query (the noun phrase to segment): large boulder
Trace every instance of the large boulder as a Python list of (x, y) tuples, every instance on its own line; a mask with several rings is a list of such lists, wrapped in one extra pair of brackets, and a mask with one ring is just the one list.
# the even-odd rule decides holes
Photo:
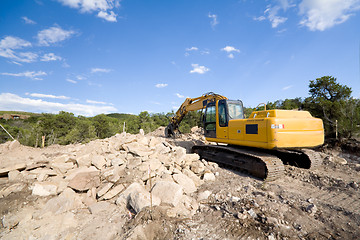
[(197, 189), (193, 180), (184, 174), (180, 173), (176, 174), (174, 174), (173, 177), (174, 181), (179, 184), (179, 185), (183, 187), (184, 191), (186, 194), (190, 194), (196, 191)]
[(176, 183), (171, 181), (158, 181), (154, 186), (152, 189), (152, 194), (160, 199), (162, 204), (166, 204), (174, 207), (178, 205), (179, 202), (183, 195), (183, 187)]
[(68, 186), (75, 190), (80, 191), (85, 191), (90, 189), (93, 187), (98, 187), (100, 184), (99, 171), (93, 167), (89, 167), (91, 168), (85, 168), (81, 170), (80, 170), (76, 173), (74, 175), (70, 180)]
[(49, 200), (45, 205), (43, 209), (43, 213), (50, 212), (56, 214), (60, 214), (69, 211), (77, 209), (84, 208), (85, 207), (82, 202), (80, 196), (71, 189), (70, 188), (66, 188), (60, 195)]

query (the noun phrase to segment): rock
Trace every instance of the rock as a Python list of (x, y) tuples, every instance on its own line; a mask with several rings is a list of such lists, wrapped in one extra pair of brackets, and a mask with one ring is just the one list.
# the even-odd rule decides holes
[(210, 196), (212, 192), (207, 190), (206, 191), (200, 192), (198, 195), (197, 200), (200, 201), (207, 200), (209, 196)]
[(91, 165), (91, 158), (90, 154), (86, 154), (82, 156), (76, 158), (77, 165), (80, 167), (90, 167)]
[(92, 188), (93, 187), (97, 187), (100, 185), (99, 172), (98, 170), (90, 168), (86, 168), (88, 169), (84, 169), (81, 171), (77, 172), (73, 178), (69, 182), (68, 186), (78, 191), (85, 191)]
[(97, 202), (89, 206), (89, 210), (91, 214), (93, 214), (97, 215), (102, 212), (107, 211), (108, 211), (112, 208), (116, 206), (115, 205), (105, 201), (99, 201), (101, 202)]
[(16, 170), (21, 171), (25, 169), (26, 167), (26, 163), (16, 163), (18, 164), (11, 165), (11, 166), (0, 169), (0, 177), (6, 177), (10, 171), (12, 171)]
[(117, 186), (113, 188), (101, 197), (101, 199), (103, 199), (107, 200), (112, 198), (119, 194), (123, 189), (124, 191), (124, 186), (121, 184), (117, 185)]
[(129, 194), (129, 204), (136, 212), (136, 213), (140, 212), (143, 208), (150, 206), (155, 206), (160, 205), (161, 201), (158, 197), (153, 195), (151, 199), (150, 197), (150, 193), (145, 191), (135, 191)]
[(255, 219), (256, 217), (257, 219), (257, 215), (253, 209), (248, 210), (247, 212), (251, 217)]
[(211, 172), (208, 172), (204, 174), (203, 179), (205, 181), (215, 181), (216, 179), (215, 175)]
[(60, 195), (49, 200), (45, 205), (43, 209), (43, 213), (50, 212), (55, 214), (60, 214), (69, 211), (77, 209), (84, 208), (85, 207), (82, 202), (80, 196), (73, 191), (72, 189), (68, 188), (66, 188)]
[(27, 186), (23, 183), (16, 183), (12, 185), (11, 185), (8, 187), (6, 187), (0, 190), (0, 198), (6, 197), (12, 193), (16, 193), (21, 191)]
[(342, 165), (346, 165), (347, 164), (347, 160), (344, 159), (344, 158), (336, 156), (328, 156), (327, 159), (331, 162)]
[(205, 172), (205, 167), (203, 163), (202, 162), (197, 160), (198, 161), (193, 161), (190, 166), (190, 170), (194, 172), (195, 174), (199, 174), (203, 172), (204, 170)]
[(185, 175), (186, 174), (179, 173), (178, 174), (174, 174), (173, 177), (174, 181), (179, 184), (179, 185), (183, 187), (185, 193), (188, 194), (195, 192), (197, 189), (193, 181), (193, 180)]
[(144, 136), (145, 134), (143, 129), (140, 129), (139, 132), (140, 135)]
[(151, 191), (153, 195), (154, 196), (158, 197), (161, 201), (161, 203), (169, 205), (174, 207), (177, 206), (180, 200), (183, 195), (183, 187), (178, 184), (173, 182), (174, 181), (158, 181), (154, 186)]
[(96, 167), (96, 168), (100, 170), (103, 169), (107, 162), (106, 161), (105, 157), (101, 155), (94, 155), (92, 156), (91, 157), (91, 164)]
[(11, 170), (13, 171), (9, 171), (8, 174), (8, 178), (9, 182), (18, 182), (23, 180), (23, 177), (21, 173), (17, 170)]
[(99, 191), (97, 191), (97, 195), (98, 197), (102, 197), (105, 193), (107, 193), (114, 184), (110, 182), (111, 183), (106, 183), (105, 185), (101, 187)]
[(62, 174), (64, 175), (67, 171), (75, 167), (75, 165), (71, 162), (65, 163), (65, 162), (63, 163), (59, 162), (55, 162), (51, 164), (51, 168), (55, 170), (57, 173)]
[(142, 145), (137, 142), (133, 142), (125, 144), (124, 145), (123, 143), (122, 148), (128, 152), (129, 152), (137, 156), (141, 157), (148, 156), (152, 153), (150, 149), (149, 148)]
[(310, 213), (310, 215), (315, 215), (316, 211), (317, 213), (317, 209), (316, 205), (312, 204), (308, 205), (306, 208), (306, 212)]
[(194, 172), (187, 168), (184, 168), (182, 171), (182, 173), (186, 175), (187, 176), (192, 179), (195, 184), (196, 187), (198, 187), (203, 184), (203, 182)]
[(33, 188), (32, 193), (34, 195), (45, 197), (45, 196), (56, 195), (57, 193), (57, 185), (51, 183), (47, 183), (43, 182), (42, 183), (38, 182), (37, 184), (36, 182)]
[(359, 185), (354, 181), (353, 181), (349, 184), (352, 188), (357, 189), (359, 188)]
[(121, 193), (116, 201), (116, 204), (122, 206), (120, 205), (125, 205), (128, 203), (129, 197), (132, 192), (146, 192), (146, 189), (145, 191), (144, 186), (137, 182), (135, 182), (130, 185)]
[(114, 166), (119, 166), (124, 164), (125, 163), (124, 159), (118, 157), (116, 158), (111, 160), (111, 165)]

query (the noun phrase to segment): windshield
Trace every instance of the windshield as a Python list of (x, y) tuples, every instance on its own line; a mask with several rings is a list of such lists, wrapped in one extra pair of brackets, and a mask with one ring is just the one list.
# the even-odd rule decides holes
[(239, 103), (233, 103), (229, 102), (228, 104), (229, 118), (232, 119), (243, 119), (244, 117), (243, 113), (243, 109), (242, 104), (238, 102)]

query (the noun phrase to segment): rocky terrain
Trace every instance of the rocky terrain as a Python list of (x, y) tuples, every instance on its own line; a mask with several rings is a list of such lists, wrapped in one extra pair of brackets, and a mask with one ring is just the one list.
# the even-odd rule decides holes
[(341, 148), (333, 145), (326, 145), (320, 149), (324, 162), (321, 168), (314, 170), (301, 169), (291, 166), (285, 166), (285, 176), (273, 182), (265, 182), (240, 172), (200, 159), (198, 155), (189, 153), (192, 145), (206, 142), (196, 127), (192, 132), (177, 139), (166, 139), (162, 137), (163, 128), (147, 135), (141, 133), (134, 135), (122, 133), (107, 139), (93, 141), (87, 144), (79, 144), (64, 146), (54, 145), (42, 149), (23, 146), (17, 141), (10, 142), (0, 145), (0, 239), (7, 239), (360, 239), (360, 155), (358, 142), (352, 143), (350, 147)]

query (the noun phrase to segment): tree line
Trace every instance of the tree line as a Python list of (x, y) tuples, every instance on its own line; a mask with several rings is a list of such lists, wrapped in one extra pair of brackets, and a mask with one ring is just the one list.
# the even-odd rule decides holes
[[(114, 114), (102, 114), (92, 117), (76, 116), (72, 113), (62, 111), (57, 114), (34, 114), (29, 119), (23, 120), (8, 120), (0, 119), (0, 123), (6, 128), (13, 137), (19, 140), (22, 144), (35, 147), (40, 146), (42, 136), (45, 136), (45, 140), (46, 145), (58, 144), (85, 143), (95, 139), (103, 139), (124, 131), (134, 134), (138, 133), (141, 128), (146, 133), (151, 132), (161, 126), (167, 126), (171, 117), (174, 116), (174, 112), (164, 113), (149, 113), (145, 111), (137, 115), (113, 113)], [(267, 109), (285, 109), (292, 110), (297, 109), (309, 111), (314, 117), (318, 117), (322, 119), (324, 123), (325, 133), (326, 137), (334, 137), (337, 130), (339, 137), (350, 138), (356, 136), (360, 131), (359, 127), (360, 123), (360, 100), (352, 97), (352, 91), (350, 87), (339, 84), (335, 78), (331, 76), (326, 76), (309, 81), (309, 97), (303, 99), (299, 98), (280, 100), (266, 103)], [(180, 126), (180, 131), (184, 133), (190, 132), (191, 127), (196, 126), (202, 126), (201, 116), (202, 116), (201, 110), (196, 112), (189, 112), (184, 118)], [(11, 139), (2, 129), (0, 132), (0, 144)], [(254, 108), (245, 108), (245, 113), (248, 117), (252, 111), (257, 110)]]

